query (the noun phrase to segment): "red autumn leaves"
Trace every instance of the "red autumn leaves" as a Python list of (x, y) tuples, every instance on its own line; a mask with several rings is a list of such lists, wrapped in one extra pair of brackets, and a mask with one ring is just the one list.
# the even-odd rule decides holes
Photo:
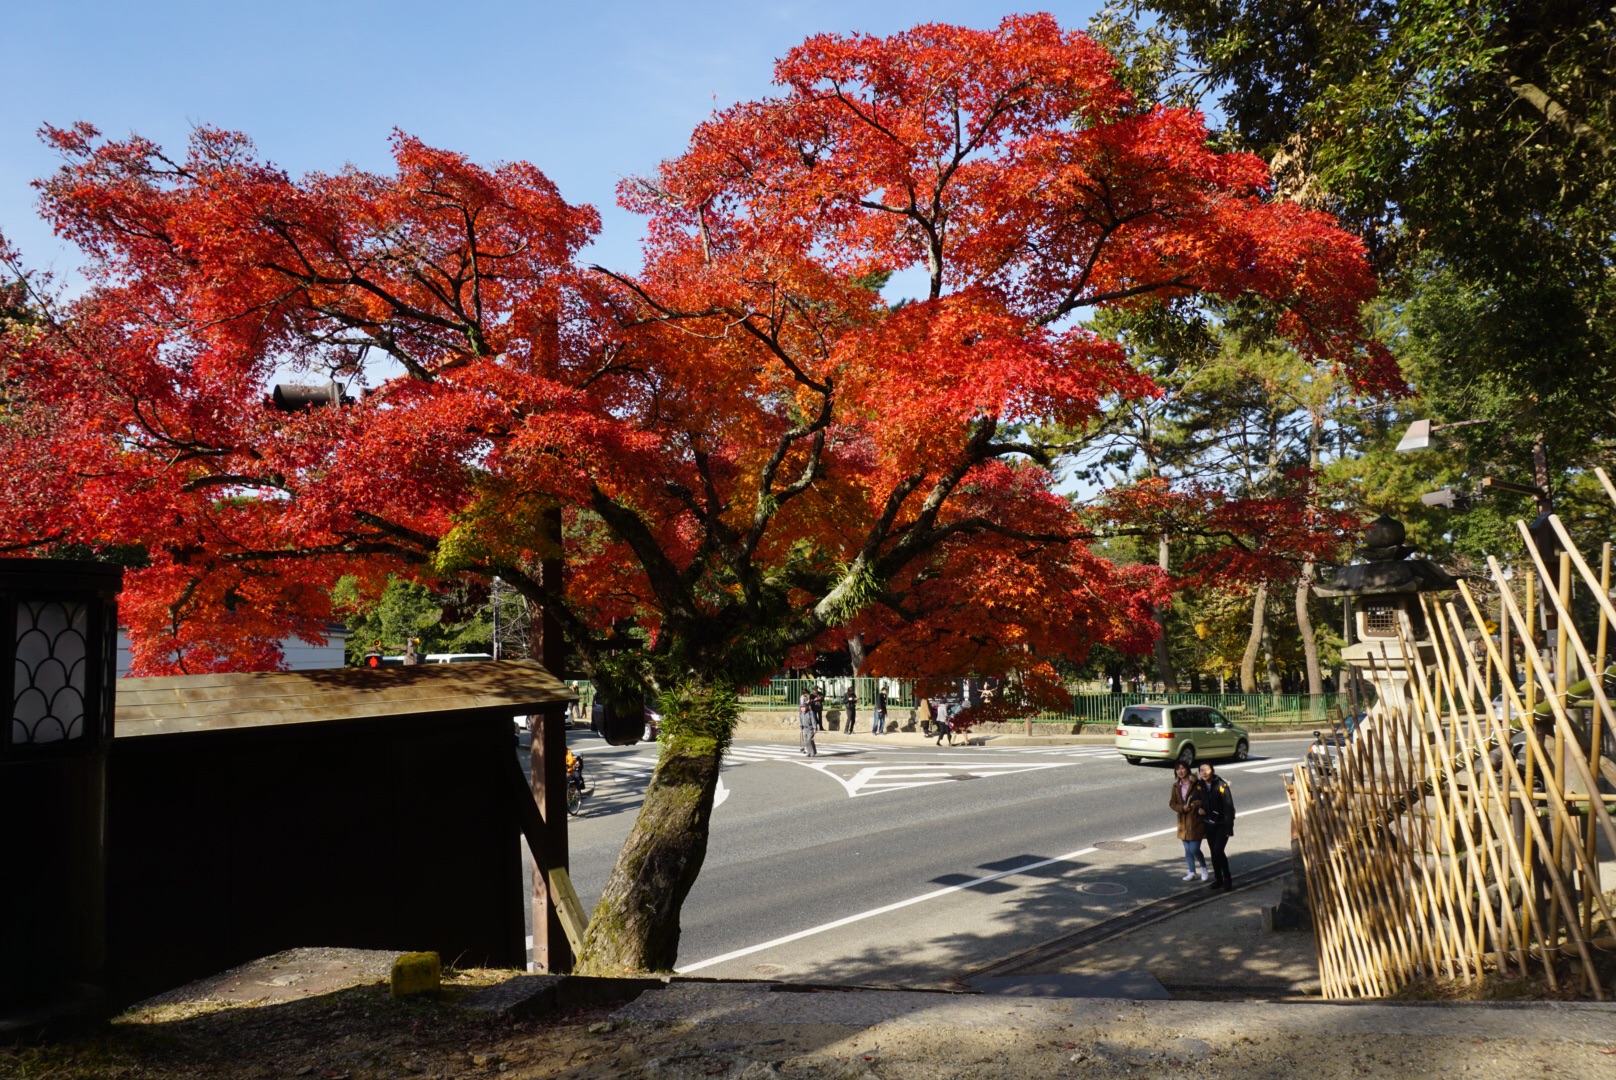
[[(204, 129), (181, 161), (140, 140), (105, 142), (86, 126), (50, 133), (70, 167), (42, 184), (44, 212), (90, 257), (91, 288), (35, 325), (5, 329), (7, 543), (53, 537), (95, 546), (139, 545), (150, 564), (130, 575), (127, 609), (142, 671), (270, 666), (281, 634), (313, 634), (327, 615), (322, 589), (346, 572), (377, 585), (387, 572), (502, 574), (535, 599), (563, 605), (580, 649), (626, 619), (651, 632), (651, 649), (696, 667), (739, 670), (741, 654), (766, 667), (851, 626), (867, 631), (882, 669), (1009, 673), (1052, 687), (1051, 659), (1106, 641), (1131, 652), (1150, 646), (1152, 608), (1170, 587), (1155, 569), (1112, 565), (1087, 546), (1097, 521), (1055, 494), (1035, 445), (1090, 422), (1107, 401), (1154, 392), (1119, 349), (1076, 321), (1094, 307), (1203, 296), (1270, 303), (1293, 346), (1373, 390), (1393, 384), (1396, 369), (1365, 343), (1356, 312), (1374, 288), (1360, 245), (1322, 215), (1264, 199), (1267, 173), (1256, 158), (1211, 151), (1198, 115), (1136, 104), (1113, 78), (1113, 60), (1090, 39), (1032, 15), (984, 32), (930, 25), (890, 38), (813, 37), (778, 63), (779, 97), (733, 107), (698, 128), (686, 153), (622, 193), (649, 221), (644, 268), (637, 276), (580, 265), (578, 253), (599, 226), (593, 209), (569, 205), (534, 165), (485, 167), (398, 135), (393, 172), (290, 176), (259, 160), (244, 137)], [(1244, 539), (1215, 574), (1257, 574), (1260, 560), (1314, 552), (1341, 524), (1200, 492), (1175, 495), (1181, 520)], [(374, 392), (340, 407), (284, 415), (264, 406), (267, 384), (366, 373)], [(564, 597), (532, 578), (538, 508), (565, 507), (569, 574)], [(892, 270), (920, 275), (922, 297), (894, 309), (873, 286)], [(1119, 496), (1116, 520), (1147, 520), (1157, 493)]]

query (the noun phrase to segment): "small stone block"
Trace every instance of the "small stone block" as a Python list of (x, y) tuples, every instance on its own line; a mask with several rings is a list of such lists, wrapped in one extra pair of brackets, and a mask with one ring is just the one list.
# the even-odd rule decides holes
[(393, 964), (390, 977), (390, 995), (395, 999), (424, 993), (435, 992), (441, 988), (441, 961), (437, 952), (415, 952), (402, 954)]

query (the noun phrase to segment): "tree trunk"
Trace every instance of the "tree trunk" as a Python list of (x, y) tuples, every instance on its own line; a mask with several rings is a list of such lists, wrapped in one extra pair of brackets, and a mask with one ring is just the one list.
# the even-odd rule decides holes
[(1297, 620), (1305, 655), (1309, 695), (1319, 695), (1323, 693), (1323, 679), (1320, 667), (1317, 644), (1308, 609), (1309, 594), (1316, 566), (1312, 561), (1307, 561), (1304, 566), (1297, 588), (1295, 603)]
[[(1170, 602), (1155, 606), (1153, 613), (1158, 629), (1155, 650), (1158, 669), (1158, 676), (1166, 693), (1177, 693), (1178, 689), (1176, 677), (1172, 662), (1170, 645), (1167, 633), (1167, 619), (1170, 608)], [(1165, 573), (1170, 567), (1168, 538), (1162, 534), (1159, 538), (1158, 557), (1158, 564)]]
[(703, 865), (720, 761), (739, 714), (738, 698), (729, 691), (710, 684), (683, 688), (664, 697), (660, 755), (642, 806), (592, 915), (585, 935), (582, 975), (617, 976), (653, 971), (672, 971), (678, 953), (681, 908)]
[(862, 632), (854, 634), (847, 639), (847, 643), (852, 673), (855, 678), (859, 677), (867, 659), (867, 650)]
[(1241, 693), (1252, 694), (1257, 692), (1255, 669), (1258, 652), (1266, 630), (1265, 623), (1265, 613), (1267, 594), (1266, 583), (1259, 585), (1254, 595), (1251, 628), (1241, 666)]
[(1283, 686), (1274, 657), (1274, 652), (1271, 625), (1265, 621), (1262, 627), (1261, 641), (1270, 696), (1280, 696), (1283, 692)]
[(1532, 449), (1534, 484), (1539, 490), (1540, 494), (1535, 499), (1536, 507), (1540, 514), (1550, 512), (1552, 508), (1552, 499), (1550, 493), (1550, 474), (1547, 456), (1545, 435), (1540, 431), (1534, 437)]
[[(1309, 559), (1304, 565), (1297, 587), (1295, 602), (1298, 628), (1304, 649), (1309, 695), (1323, 694), (1323, 681), (1319, 663), (1317, 644), (1308, 610), (1308, 598), (1315, 571), (1315, 563)], [(1320, 461), (1320, 452), (1323, 433), (1323, 413), (1315, 409), (1311, 414), (1309, 441), (1309, 471), (1307, 491), (1309, 520), (1311, 525), (1317, 499), (1317, 477)]]

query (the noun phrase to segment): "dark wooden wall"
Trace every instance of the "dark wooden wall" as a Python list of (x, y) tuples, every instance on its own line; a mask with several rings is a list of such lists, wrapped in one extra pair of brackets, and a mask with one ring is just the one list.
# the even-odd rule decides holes
[(518, 825), (509, 796), (516, 754), (510, 717), (439, 714), (113, 739), (108, 767), (107, 937), (109, 997), (118, 1006), (289, 947), (325, 946), (438, 951), (447, 965), (526, 967), (526, 954)]

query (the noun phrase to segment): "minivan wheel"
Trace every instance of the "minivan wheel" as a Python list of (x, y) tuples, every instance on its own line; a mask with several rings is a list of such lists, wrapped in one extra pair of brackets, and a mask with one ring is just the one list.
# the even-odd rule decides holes
[(1135, 756), (1125, 756), (1125, 760), (1131, 765), (1139, 766), (1142, 762), (1142, 759)]
[(1234, 760), (1238, 762), (1246, 761), (1249, 757), (1249, 745), (1246, 740), (1242, 739), (1237, 742), (1234, 755)]
[(1186, 744), (1181, 750), (1177, 760), (1186, 766), (1192, 768), (1195, 764), (1197, 756), (1196, 751), (1193, 744)]

